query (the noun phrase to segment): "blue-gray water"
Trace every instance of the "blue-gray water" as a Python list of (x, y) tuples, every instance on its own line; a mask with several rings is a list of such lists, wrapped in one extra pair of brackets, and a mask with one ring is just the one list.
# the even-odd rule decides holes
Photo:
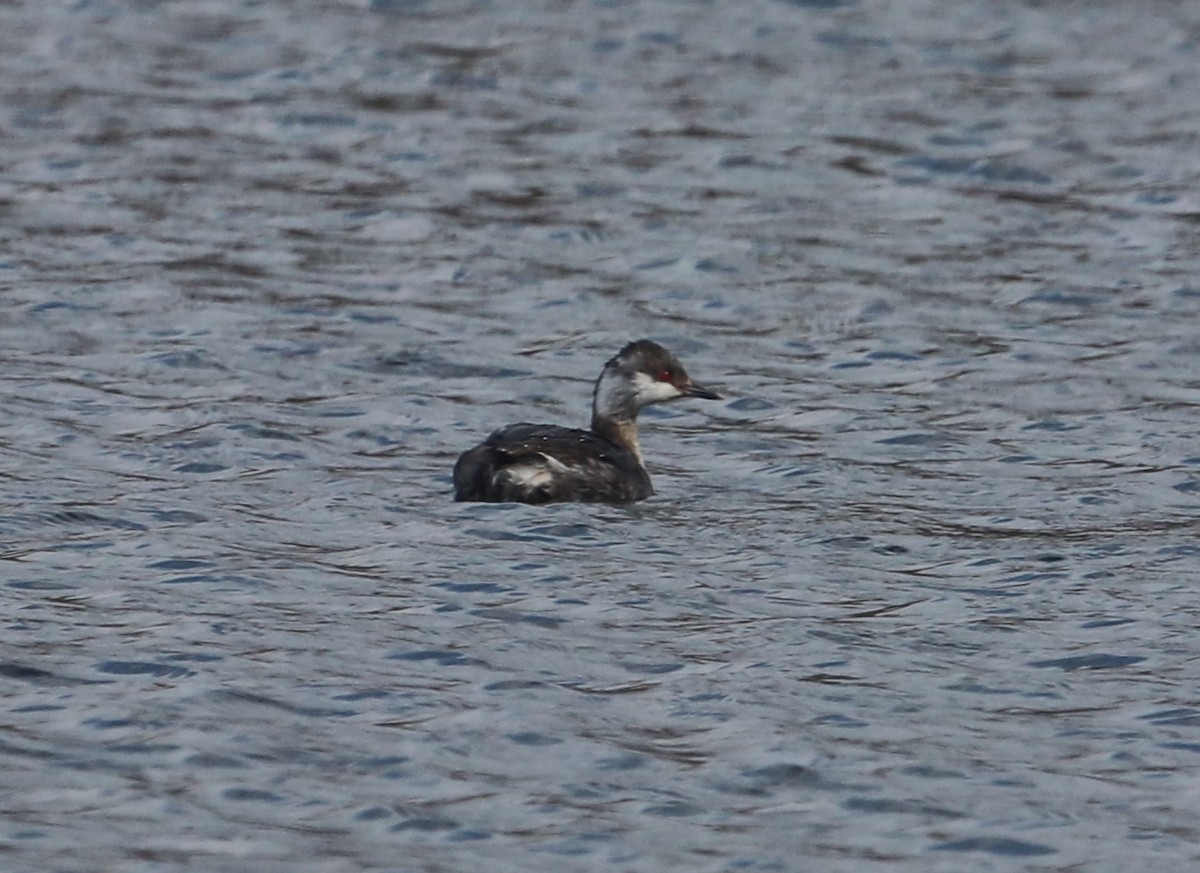
[[(0, 580), (5, 616), (0, 643), (0, 868), (9, 871), (912, 871), (1181, 871), (1200, 863), (1200, 523), (1200, 148), (1200, 7), (1190, 3), (799, 0), (519, 3), (419, 0), (164, 3), (90, 1), (0, 6), (0, 375)], [(455, 505), (449, 498), (453, 458), (495, 426), (520, 419), (584, 423), (591, 381), (621, 343), (643, 335), (661, 340), (726, 401), (676, 405), (645, 416), (643, 445), (659, 494), (636, 507)]]

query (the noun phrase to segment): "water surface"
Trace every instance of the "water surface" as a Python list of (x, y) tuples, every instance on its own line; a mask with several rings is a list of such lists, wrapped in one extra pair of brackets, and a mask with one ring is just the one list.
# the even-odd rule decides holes
[[(1200, 304), (1197, 9), (1176, 3), (603, 2), (599, 3), (372, 2), (27, 5), (0, 9), (0, 134), (3, 138), (0, 497), (2, 853), (10, 870), (237, 870), (744, 871), (1183, 870), (1200, 860), (1195, 812), (1200, 742), (1196, 429)], [(668, 344), (725, 402), (681, 404), (645, 415), (643, 446), (659, 494), (637, 507), (458, 505), (449, 500), (456, 454), (510, 420), (584, 423), (592, 379), (621, 343), (644, 335)]]

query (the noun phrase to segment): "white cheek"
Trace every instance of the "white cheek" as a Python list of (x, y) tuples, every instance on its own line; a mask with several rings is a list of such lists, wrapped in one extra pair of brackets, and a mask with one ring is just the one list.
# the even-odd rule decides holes
[(664, 402), (681, 396), (682, 392), (670, 383), (656, 380), (644, 373), (639, 372), (634, 375), (634, 385), (639, 402), (643, 404), (650, 403)]

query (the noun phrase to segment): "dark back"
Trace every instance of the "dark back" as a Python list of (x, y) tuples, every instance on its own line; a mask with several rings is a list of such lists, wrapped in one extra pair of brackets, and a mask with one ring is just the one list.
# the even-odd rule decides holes
[(455, 500), (462, 501), (545, 503), (566, 501), (626, 503), (644, 499), (654, 493), (648, 474), (633, 454), (589, 431), (546, 425), (519, 423), (497, 430), (482, 443), (460, 456), (454, 470)]

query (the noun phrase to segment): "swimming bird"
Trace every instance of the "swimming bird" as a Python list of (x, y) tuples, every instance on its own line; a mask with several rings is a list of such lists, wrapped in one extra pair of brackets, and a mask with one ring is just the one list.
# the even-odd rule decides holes
[(623, 504), (642, 500), (655, 493), (644, 465), (638, 441), (637, 416), (642, 407), (686, 398), (721, 399), (719, 394), (692, 381), (680, 362), (661, 345), (646, 339), (630, 342), (606, 363), (594, 387), (590, 430), (543, 424), (519, 423), (497, 429), (485, 441), (461, 454), (454, 468), (455, 501), (544, 503), (569, 501)]

